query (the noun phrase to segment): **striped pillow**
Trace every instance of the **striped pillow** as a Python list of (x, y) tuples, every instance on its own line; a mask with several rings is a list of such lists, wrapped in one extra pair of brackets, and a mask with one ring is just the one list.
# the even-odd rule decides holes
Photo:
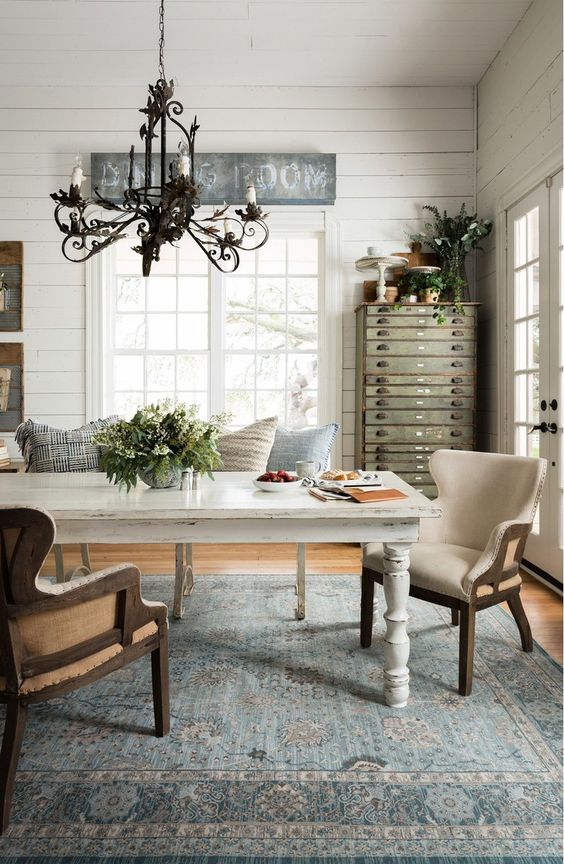
[(26, 463), (26, 470), (31, 473), (42, 472), (62, 473), (69, 472), (91, 472), (100, 471), (100, 463), (101, 447), (92, 443), (92, 437), (97, 431), (116, 422), (119, 418), (114, 416), (91, 422), (74, 430), (62, 430), (29, 420), (17, 427), (15, 438)]
[(224, 434), (218, 439), (218, 447), (223, 463), (222, 471), (264, 471), (273, 443), (278, 421), (277, 416), (259, 420), (235, 432)]

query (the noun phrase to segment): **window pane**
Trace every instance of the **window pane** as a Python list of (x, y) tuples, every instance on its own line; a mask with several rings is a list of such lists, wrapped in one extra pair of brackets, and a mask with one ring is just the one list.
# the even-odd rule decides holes
[(515, 431), (515, 455), (526, 456), (527, 454), (527, 430), (525, 426), (516, 426)]
[(318, 302), (318, 280), (309, 278), (294, 278), (288, 279), (288, 310), (295, 311), (313, 312), (317, 310)]
[(537, 206), (527, 214), (527, 260), (532, 260), (539, 257), (539, 208)]
[(255, 309), (255, 281), (253, 278), (239, 277), (225, 277), (226, 305), (228, 310), (249, 311)]
[(528, 343), (529, 347), (528, 349), (529, 367), (537, 367), (539, 362), (539, 323), (537, 317), (528, 322)]
[(254, 402), (254, 395), (253, 391), (226, 391), (225, 398), (225, 403), (226, 411), (230, 412), (233, 416), (232, 423), (237, 426), (245, 425), (251, 423), (255, 419)]
[(207, 393), (184, 391), (179, 391), (177, 395), (177, 404), (184, 404), (188, 406), (193, 405), (197, 405), (199, 409), (198, 416), (203, 419), (207, 419), (209, 415), (208, 397)]
[(178, 308), (180, 311), (203, 312), (207, 312), (209, 307), (209, 289), (208, 278), (207, 277), (180, 277), (178, 280)]
[(172, 314), (148, 314), (147, 319), (148, 334), (147, 337), (147, 346), (150, 350), (159, 349), (165, 349), (174, 350), (176, 347), (176, 315)]
[(123, 277), (117, 279), (117, 290), (116, 307), (118, 312), (139, 312), (144, 310), (145, 304), (145, 285), (143, 277)]
[(169, 390), (174, 389), (175, 381), (174, 356), (170, 355), (148, 355), (146, 359), (147, 390), (157, 390), (161, 388)]
[(255, 325), (254, 316), (249, 316), (234, 314), (228, 314), (226, 318), (225, 329), (225, 346), (228, 350), (239, 349), (255, 349)]
[(285, 279), (267, 278), (259, 278), (257, 281), (257, 305), (259, 310), (266, 311), (280, 311), (284, 310), (286, 302), (286, 283)]
[(143, 349), (145, 346), (145, 319), (143, 315), (121, 315), (117, 314), (115, 321), (115, 345), (117, 349)]
[(269, 315), (257, 315), (257, 347), (260, 349), (273, 349), (286, 347), (286, 316), (282, 314), (273, 314)]
[(206, 350), (208, 347), (208, 315), (199, 313), (189, 314), (178, 314), (178, 347), (183, 349), (200, 350)]
[(288, 343), (289, 347), (303, 349), (315, 349), (317, 346), (317, 315), (288, 315)]
[(316, 391), (308, 391), (296, 389), (289, 394), (288, 419), (288, 425), (292, 428), (300, 428), (315, 425), (317, 421), (317, 395)]
[(148, 295), (147, 306), (148, 310), (157, 312), (174, 311), (176, 308), (176, 277), (162, 277), (152, 276), (147, 279), (148, 285)]
[(186, 354), (177, 356), (177, 386), (179, 390), (207, 390), (208, 386), (208, 357), (205, 355), (191, 355)]
[(288, 354), (288, 387), (292, 392), (297, 389), (317, 389), (317, 354)]
[(143, 404), (143, 392), (115, 392), (113, 402), (114, 408), (114, 412), (126, 419), (130, 419)]
[(539, 313), (539, 264), (535, 264), (527, 267), (528, 295), (528, 315)]
[(257, 388), (284, 388), (286, 376), (286, 362), (284, 354), (258, 354), (256, 359), (257, 367)]
[(318, 271), (318, 243), (317, 239), (296, 238), (288, 240), (288, 274), (316, 274)]
[(143, 377), (144, 365), (144, 361), (142, 356), (116, 356), (114, 359), (114, 389), (126, 391), (129, 390), (142, 391), (144, 384)]
[(514, 333), (515, 347), (515, 366), (516, 370), (527, 368), (527, 322), (523, 322), (515, 325)]
[(286, 271), (286, 241), (282, 238), (272, 238), (271, 236), (265, 246), (258, 251), (258, 270), (259, 274), (283, 275)]
[(527, 313), (527, 271), (524, 269), (514, 273), (514, 317), (517, 319), (524, 317)]
[(257, 391), (257, 404), (256, 411), (257, 417), (278, 416), (280, 425), (286, 423), (285, 416), (285, 409), (286, 395), (284, 390), (280, 391)]
[(529, 397), (529, 408), (528, 421), (532, 424), (538, 424), (540, 418), (539, 413), (540, 404), (539, 403), (539, 373), (533, 373), (528, 375)]
[(240, 355), (227, 354), (225, 358), (225, 386), (229, 389), (253, 389), (255, 385), (255, 359), (254, 354)]
[(526, 374), (521, 374), (516, 376), (515, 377), (515, 421), (524, 423), (527, 422), (527, 378)]
[(516, 220), (514, 224), (514, 266), (517, 267), (521, 266), (526, 263), (527, 246), (526, 243), (526, 215), (520, 219)]

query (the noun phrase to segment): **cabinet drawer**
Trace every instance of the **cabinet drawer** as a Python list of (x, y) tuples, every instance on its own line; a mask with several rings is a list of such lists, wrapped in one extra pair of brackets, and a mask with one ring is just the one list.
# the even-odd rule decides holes
[[(412, 392), (420, 392), (420, 388), (439, 388), (440, 395), (447, 395), (451, 392), (463, 395), (473, 395), (473, 380), (459, 374), (454, 374), (450, 377), (437, 374), (433, 375), (425, 374), (397, 374), (391, 375), (383, 368), (383, 374), (375, 375), (365, 375), (364, 381), (367, 393), (370, 387), (387, 388), (386, 391), (379, 390), (376, 392), (391, 392), (390, 387), (391, 385), (398, 394), (408, 395)], [(407, 387), (418, 388), (414, 391), (403, 389)]]
[(366, 425), (375, 424), (387, 425), (392, 424), (412, 425), (425, 424), (443, 424), (448, 426), (457, 425), (471, 425), (473, 421), (473, 410), (452, 409), (446, 410), (405, 409), (396, 411), (385, 408), (385, 409), (365, 410), (365, 421)]
[(455, 376), (472, 375), (474, 371), (474, 358), (465, 356), (457, 357), (453, 356), (443, 357), (421, 356), (381, 356), (367, 356), (365, 360), (366, 371), (372, 374), (382, 373), (383, 376), (405, 373), (409, 373), (413, 376), (426, 373), (440, 373), (450, 377)]
[(396, 459), (400, 460), (407, 454), (411, 454), (415, 457), (430, 455), (437, 450), (442, 449), (467, 450), (473, 450), (472, 442), (465, 439), (463, 442), (451, 443), (447, 442), (443, 443), (419, 443), (411, 444), (407, 448), (405, 443), (389, 443), (387, 440), (384, 444), (378, 440), (378, 442), (366, 442), (364, 449), (367, 459), (391, 462)]
[(428, 471), (406, 471), (399, 469), (389, 469), (396, 473), (406, 482), (413, 486), (435, 486), (434, 481), (431, 475)]
[(419, 356), (440, 357), (449, 357), (457, 355), (462, 357), (475, 355), (475, 341), (453, 340), (451, 336), (450, 340), (440, 341), (423, 340), (419, 339), (411, 341), (402, 340), (395, 341), (391, 339), (370, 341), (366, 343), (366, 352), (368, 356), (388, 354), (394, 356), (406, 356), (417, 360)]
[(434, 484), (430, 485), (424, 485), (417, 483), (411, 484), (415, 490), (415, 491), (419, 492), (429, 498), (432, 499), (436, 498), (438, 494), (437, 488)]
[(419, 459), (414, 456), (410, 459), (409, 454), (401, 453), (396, 454), (382, 454), (382, 458), (375, 461), (366, 459), (366, 470), (402, 472), (414, 472), (418, 471), (428, 472), (428, 465), (431, 453), (422, 454)]
[(460, 443), (473, 443), (473, 426), (442, 426), (435, 425), (423, 426), (390, 425), (380, 426), (367, 424), (365, 428), (365, 442), (378, 443), (383, 439), (396, 443), (415, 443), (419, 442), (446, 443)]
[[(433, 316), (436, 310), (433, 304), (412, 304), (404, 305), (400, 310), (391, 306), (373, 304), (365, 307), (367, 321), (382, 317), (391, 319), (400, 326), (416, 326), (422, 322), (437, 327), (436, 321)], [(445, 303), (444, 314), (447, 320), (447, 324), (439, 326), (448, 326), (452, 320), (456, 325), (472, 324), (475, 319), (475, 307), (465, 308), (463, 315), (453, 306)]]
[(385, 325), (371, 326), (366, 328), (366, 337), (367, 341), (398, 340), (411, 342), (419, 340), (443, 341), (474, 340), (474, 328), (458, 326), (450, 327), (440, 327), (434, 324), (430, 326), (421, 326), (403, 327), (387, 324)]
[(408, 395), (396, 395), (398, 389), (394, 389), (390, 395), (379, 394), (375, 396), (366, 395), (365, 406), (368, 409), (390, 410), (403, 409), (423, 410), (436, 409), (444, 409), (448, 411), (452, 411), (464, 409), (471, 410), (473, 405), (473, 399), (470, 395), (464, 397), (456, 395), (441, 396), (428, 394)]

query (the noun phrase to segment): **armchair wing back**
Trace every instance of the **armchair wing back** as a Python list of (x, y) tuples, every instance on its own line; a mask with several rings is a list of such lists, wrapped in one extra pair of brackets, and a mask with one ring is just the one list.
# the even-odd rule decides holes
[(166, 735), (169, 729), (167, 608), (164, 604), (147, 602), (141, 597), (139, 569), (131, 564), (122, 564), (63, 583), (38, 582), (38, 574), (55, 538), (55, 524), (50, 514), (38, 507), (0, 507), (0, 701), (8, 705), (0, 755), (0, 835), (8, 825), (13, 787), (28, 705), (54, 697), (91, 683), (145, 654), (151, 654), (154, 715), (156, 736)]
[(426, 542), (442, 542), (484, 551), (490, 540), (493, 528), (507, 522), (523, 524), (532, 524), (538, 503), (546, 471), (546, 461), (537, 459), (504, 454), (445, 450), (435, 451), (428, 464), (439, 491), (437, 502), (442, 508), (443, 514), (440, 519), (422, 520), (422, 540)]

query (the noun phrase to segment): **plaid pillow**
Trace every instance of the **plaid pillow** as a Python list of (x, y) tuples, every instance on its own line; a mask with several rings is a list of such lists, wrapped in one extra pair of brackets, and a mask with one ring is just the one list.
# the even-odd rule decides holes
[(92, 472), (100, 470), (101, 447), (92, 443), (92, 436), (99, 430), (116, 422), (119, 418), (115, 415), (107, 418), (95, 421), (73, 430), (62, 430), (29, 420), (17, 427), (15, 438), (26, 464), (26, 470), (31, 473), (42, 472), (62, 473), (67, 472)]

